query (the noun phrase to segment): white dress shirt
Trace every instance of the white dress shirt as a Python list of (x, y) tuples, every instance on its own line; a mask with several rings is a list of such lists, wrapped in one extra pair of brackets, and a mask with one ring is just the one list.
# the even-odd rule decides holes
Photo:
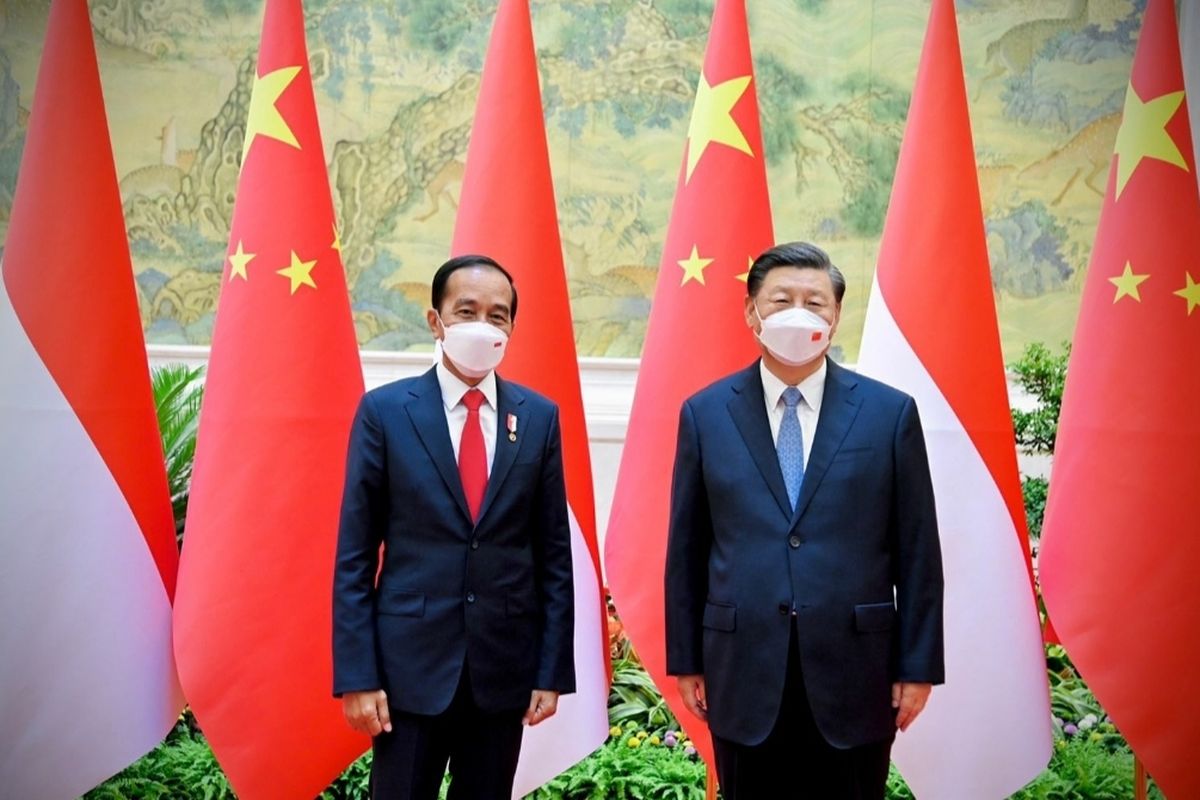
[(461, 400), (471, 388), (478, 388), (484, 395), (485, 401), (479, 408), (480, 420), (485, 446), (488, 475), (490, 476), (496, 447), (497, 425), (497, 386), (495, 372), (490, 372), (476, 387), (472, 387), (458, 378), (439, 360), (436, 365), (436, 372), (441, 390), (445, 412), (456, 464), (458, 460), (462, 434), (469, 412)]
[[(803, 399), (796, 407), (803, 438), (803, 455), (805, 467), (807, 467), (817, 426), (824, 391), (827, 372), (827, 363), (823, 355), (821, 365), (816, 371), (797, 385)], [(789, 386), (772, 373), (760, 359), (760, 369), (764, 391), (764, 398), (773, 441), (777, 443), (780, 428), (786, 406), (782, 398), (784, 391)]]

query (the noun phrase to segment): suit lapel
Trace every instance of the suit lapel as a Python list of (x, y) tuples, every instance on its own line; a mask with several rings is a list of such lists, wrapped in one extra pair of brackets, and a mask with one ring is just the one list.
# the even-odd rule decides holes
[(792, 518), (792, 510), (779, 464), (775, 443), (772, 439), (769, 421), (767, 417), (759, 361), (743, 372), (743, 379), (734, 384), (734, 397), (728, 402), (728, 409), (761, 474), (785, 517)]
[(816, 433), (806, 466), (792, 526), (798, 523), (810, 502), (857, 415), (862, 402), (861, 396), (855, 391), (858, 381), (853, 374), (830, 360)]
[(471, 520), (451, 442), (442, 395), (435, 369), (430, 369), (416, 383), (410, 391), (415, 398), (405, 406), (419, 438), (438, 471), (443, 481), (465, 517)]
[[(502, 484), (509, 473), (524, 440), (520, 433), (524, 430), (528, 430), (528, 421), (522, 419), (518, 409), (524, 402), (524, 395), (517, 387), (504, 381), (497, 375), (496, 379), (497, 391), (497, 423), (495, 452), (491, 471), (480, 510), (479, 521), (483, 520), (494, 500)], [(517, 419), (517, 436), (515, 442), (510, 439), (507, 421), (510, 414)]]

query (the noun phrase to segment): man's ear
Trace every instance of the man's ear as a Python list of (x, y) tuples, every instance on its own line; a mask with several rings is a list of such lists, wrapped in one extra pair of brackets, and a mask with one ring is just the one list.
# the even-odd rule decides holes
[(747, 295), (744, 302), (744, 315), (747, 327), (753, 330), (757, 330), (758, 321), (754, 299), (752, 295)]

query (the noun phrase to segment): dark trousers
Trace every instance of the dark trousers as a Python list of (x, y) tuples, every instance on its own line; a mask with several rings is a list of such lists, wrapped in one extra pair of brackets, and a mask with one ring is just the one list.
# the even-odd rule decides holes
[(772, 731), (760, 745), (748, 746), (713, 736), (719, 783), (725, 800), (773, 800), (787, 798), (802, 798), (816, 800), (884, 800), (893, 739), (844, 750), (833, 747), (823, 737), (814, 721), (804, 685), (797, 638), (793, 630), (783, 697), (779, 716)]
[(451, 777), (447, 800), (510, 800), (523, 732), (522, 720), (525, 709), (495, 713), (483, 712), (474, 703), (465, 665), (462, 678), (449, 708), (441, 714), (432, 716), (412, 714), (391, 710), (392, 731), (374, 738), (371, 783), (371, 800), (437, 800), (448, 763)]

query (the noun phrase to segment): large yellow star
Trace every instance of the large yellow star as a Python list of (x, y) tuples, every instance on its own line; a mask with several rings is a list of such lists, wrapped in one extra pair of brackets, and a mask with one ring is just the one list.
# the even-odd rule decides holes
[(701, 258), (698, 253), (697, 247), (694, 245), (688, 258), (677, 262), (684, 269), (684, 276), (681, 282), (681, 286), (686, 284), (690, 280), (694, 280), (703, 285), (705, 284), (703, 270), (715, 260), (711, 258)]
[(1200, 283), (1194, 282), (1190, 274), (1185, 271), (1186, 279), (1186, 285), (1183, 289), (1177, 290), (1174, 294), (1183, 298), (1187, 301), (1187, 312), (1189, 316), (1192, 312), (1200, 303)]
[(311, 273), (317, 261), (315, 260), (305, 262), (301, 260), (295, 251), (291, 251), (291, 262), (288, 268), (277, 270), (277, 274), (290, 278), (290, 290), (293, 295), (302, 284), (315, 289), (317, 288)]
[(254, 258), (256, 254), (250, 253), (246, 253), (243, 248), (243, 242), (239, 240), (237, 246), (236, 252), (227, 256), (231, 266), (229, 278), (231, 283), (235, 277), (240, 277), (244, 280), (248, 280), (247, 267), (248, 263)]
[(1187, 171), (1187, 164), (1178, 146), (1165, 129), (1184, 100), (1184, 91), (1168, 93), (1143, 103), (1131, 83), (1127, 89), (1122, 122), (1116, 138), (1117, 172), (1115, 195), (1118, 200), (1132, 175), (1144, 158), (1154, 158), (1179, 167)]
[(300, 146), (294, 134), (275, 105), (284, 91), (301, 71), (300, 65), (275, 70), (260, 77), (256, 75), (251, 95), (242, 158), (243, 165), (254, 139), (260, 135), (274, 139), (299, 149)]
[(1150, 277), (1149, 274), (1133, 274), (1131, 264), (1127, 262), (1121, 275), (1107, 279), (1118, 288), (1113, 301), (1114, 304), (1122, 298), (1128, 296), (1140, 303), (1139, 285)]
[(697, 164), (711, 143), (723, 144), (754, 157), (753, 152), (743, 133), (731, 116), (732, 109), (750, 85), (751, 79), (750, 75), (734, 78), (710, 87), (702, 71), (700, 78), (697, 93), (688, 131), (688, 148), (686, 180), (690, 179)]

